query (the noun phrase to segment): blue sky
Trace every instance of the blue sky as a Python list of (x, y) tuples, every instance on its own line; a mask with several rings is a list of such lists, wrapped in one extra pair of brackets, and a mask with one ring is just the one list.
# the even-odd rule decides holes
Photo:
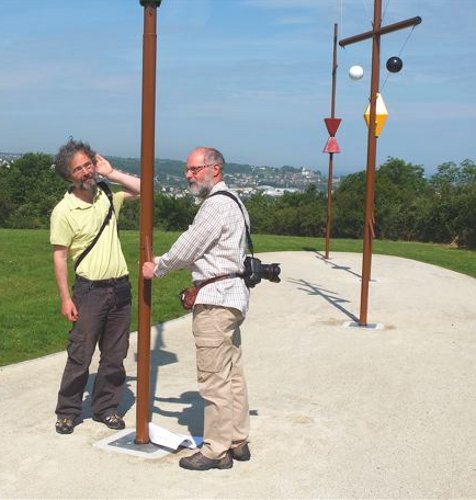
[[(332, 38), (334, 22), (339, 24), (339, 40), (369, 30), (373, 16), (373, 0), (164, 0), (158, 11), (158, 44), (156, 157), (182, 160), (197, 145), (211, 145), (220, 148), (228, 161), (258, 165), (309, 167), (327, 172), (328, 155), (321, 153), (328, 137), (323, 118), (330, 116)], [(70, 135), (89, 141), (94, 148), (107, 155), (139, 157), (140, 149), (143, 9), (137, 0), (0, 0), (0, 151), (15, 152), (40, 151), (53, 153)], [(407, 29), (382, 37), (380, 88), (390, 114), (378, 144), (378, 165), (390, 156), (423, 166), (429, 176), (441, 162), (476, 159), (476, 0), (383, 0), (385, 25), (419, 15), (424, 21), (413, 30)], [(366, 169), (367, 130), (362, 115), (367, 105), (370, 88), (371, 45), (368, 41), (338, 49), (336, 116), (343, 120), (336, 137), (343, 153), (335, 155), (334, 168), (337, 175)], [(386, 59), (397, 54), (404, 60), (402, 72), (390, 75), (385, 68)], [(364, 78), (357, 82), (348, 79), (348, 68), (356, 63), (364, 67)]]

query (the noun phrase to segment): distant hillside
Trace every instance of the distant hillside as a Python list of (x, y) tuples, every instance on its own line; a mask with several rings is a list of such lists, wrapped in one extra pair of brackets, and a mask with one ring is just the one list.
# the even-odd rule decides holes
[[(156, 159), (154, 167), (156, 176), (160, 180), (167, 175), (178, 175), (182, 176), (185, 162), (176, 160), (166, 159)], [(256, 167), (248, 164), (226, 163), (226, 172), (233, 174), (250, 174), (257, 170), (262, 168), (279, 171), (280, 170), (284, 170), (288, 172), (295, 171), (296, 173), (302, 170), (299, 168), (284, 166), (279, 168), (269, 167)], [(139, 175), (140, 173), (140, 158), (127, 158), (108, 156), (109, 161), (117, 168)]]
[[(225, 167), (225, 179), (231, 187), (240, 188), (250, 188), (262, 185), (284, 188), (297, 188), (304, 189), (307, 184), (315, 183), (321, 191), (326, 188), (320, 172), (307, 170), (290, 166), (283, 166), (279, 168), (266, 166), (254, 166), (247, 164), (227, 163)], [(156, 183), (173, 192), (186, 188), (187, 183), (184, 177), (184, 171), (185, 163), (182, 161), (166, 159), (156, 159), (154, 167), (154, 175)], [(136, 158), (107, 157), (115, 167), (139, 176), (140, 172), (140, 160)]]

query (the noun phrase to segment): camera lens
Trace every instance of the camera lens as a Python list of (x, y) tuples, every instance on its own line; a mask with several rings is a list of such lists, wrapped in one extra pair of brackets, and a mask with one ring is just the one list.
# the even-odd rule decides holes
[(271, 263), (273, 264), (261, 264), (261, 273), (263, 278), (268, 280), (272, 282), (279, 283), (280, 281), (279, 275), (281, 271), (279, 264), (275, 263)]

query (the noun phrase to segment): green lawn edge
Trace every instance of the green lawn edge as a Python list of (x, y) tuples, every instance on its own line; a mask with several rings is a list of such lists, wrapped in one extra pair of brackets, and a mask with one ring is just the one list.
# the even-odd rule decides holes
[[(59, 300), (53, 273), (52, 256), (48, 230), (10, 229), (0, 229), (0, 366), (27, 360), (64, 350), (66, 346), (69, 323), (61, 316)], [(411, 259), (438, 266), (476, 278), (476, 251), (452, 248), (447, 245), (409, 242), (374, 240), (373, 253), (396, 256)], [(185, 312), (182, 308), (177, 297), (180, 290), (189, 285), (190, 275), (185, 271), (180, 271), (154, 282), (152, 294), (152, 324), (157, 324), (183, 316)], [(265, 235), (252, 235), (256, 253), (288, 251), (312, 251), (324, 254), (325, 238)], [(129, 267), (134, 296), (134, 303), (131, 330), (137, 330), (137, 297), (139, 246), (139, 231), (122, 231), (121, 236), (124, 252)], [(164, 253), (181, 233), (156, 231), (154, 235), (154, 254)], [(334, 239), (330, 241), (330, 258), (333, 252), (362, 252), (362, 241)]]

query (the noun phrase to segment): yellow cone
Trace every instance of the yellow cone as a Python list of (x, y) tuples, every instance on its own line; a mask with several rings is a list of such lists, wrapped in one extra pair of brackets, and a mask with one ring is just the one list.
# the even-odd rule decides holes
[[(388, 116), (387, 108), (380, 93), (377, 93), (376, 106), (376, 123), (375, 136), (378, 138), (384, 126)], [(364, 114), (364, 118), (366, 122), (367, 126), (369, 126), (370, 118), (370, 104), (369, 104)]]

